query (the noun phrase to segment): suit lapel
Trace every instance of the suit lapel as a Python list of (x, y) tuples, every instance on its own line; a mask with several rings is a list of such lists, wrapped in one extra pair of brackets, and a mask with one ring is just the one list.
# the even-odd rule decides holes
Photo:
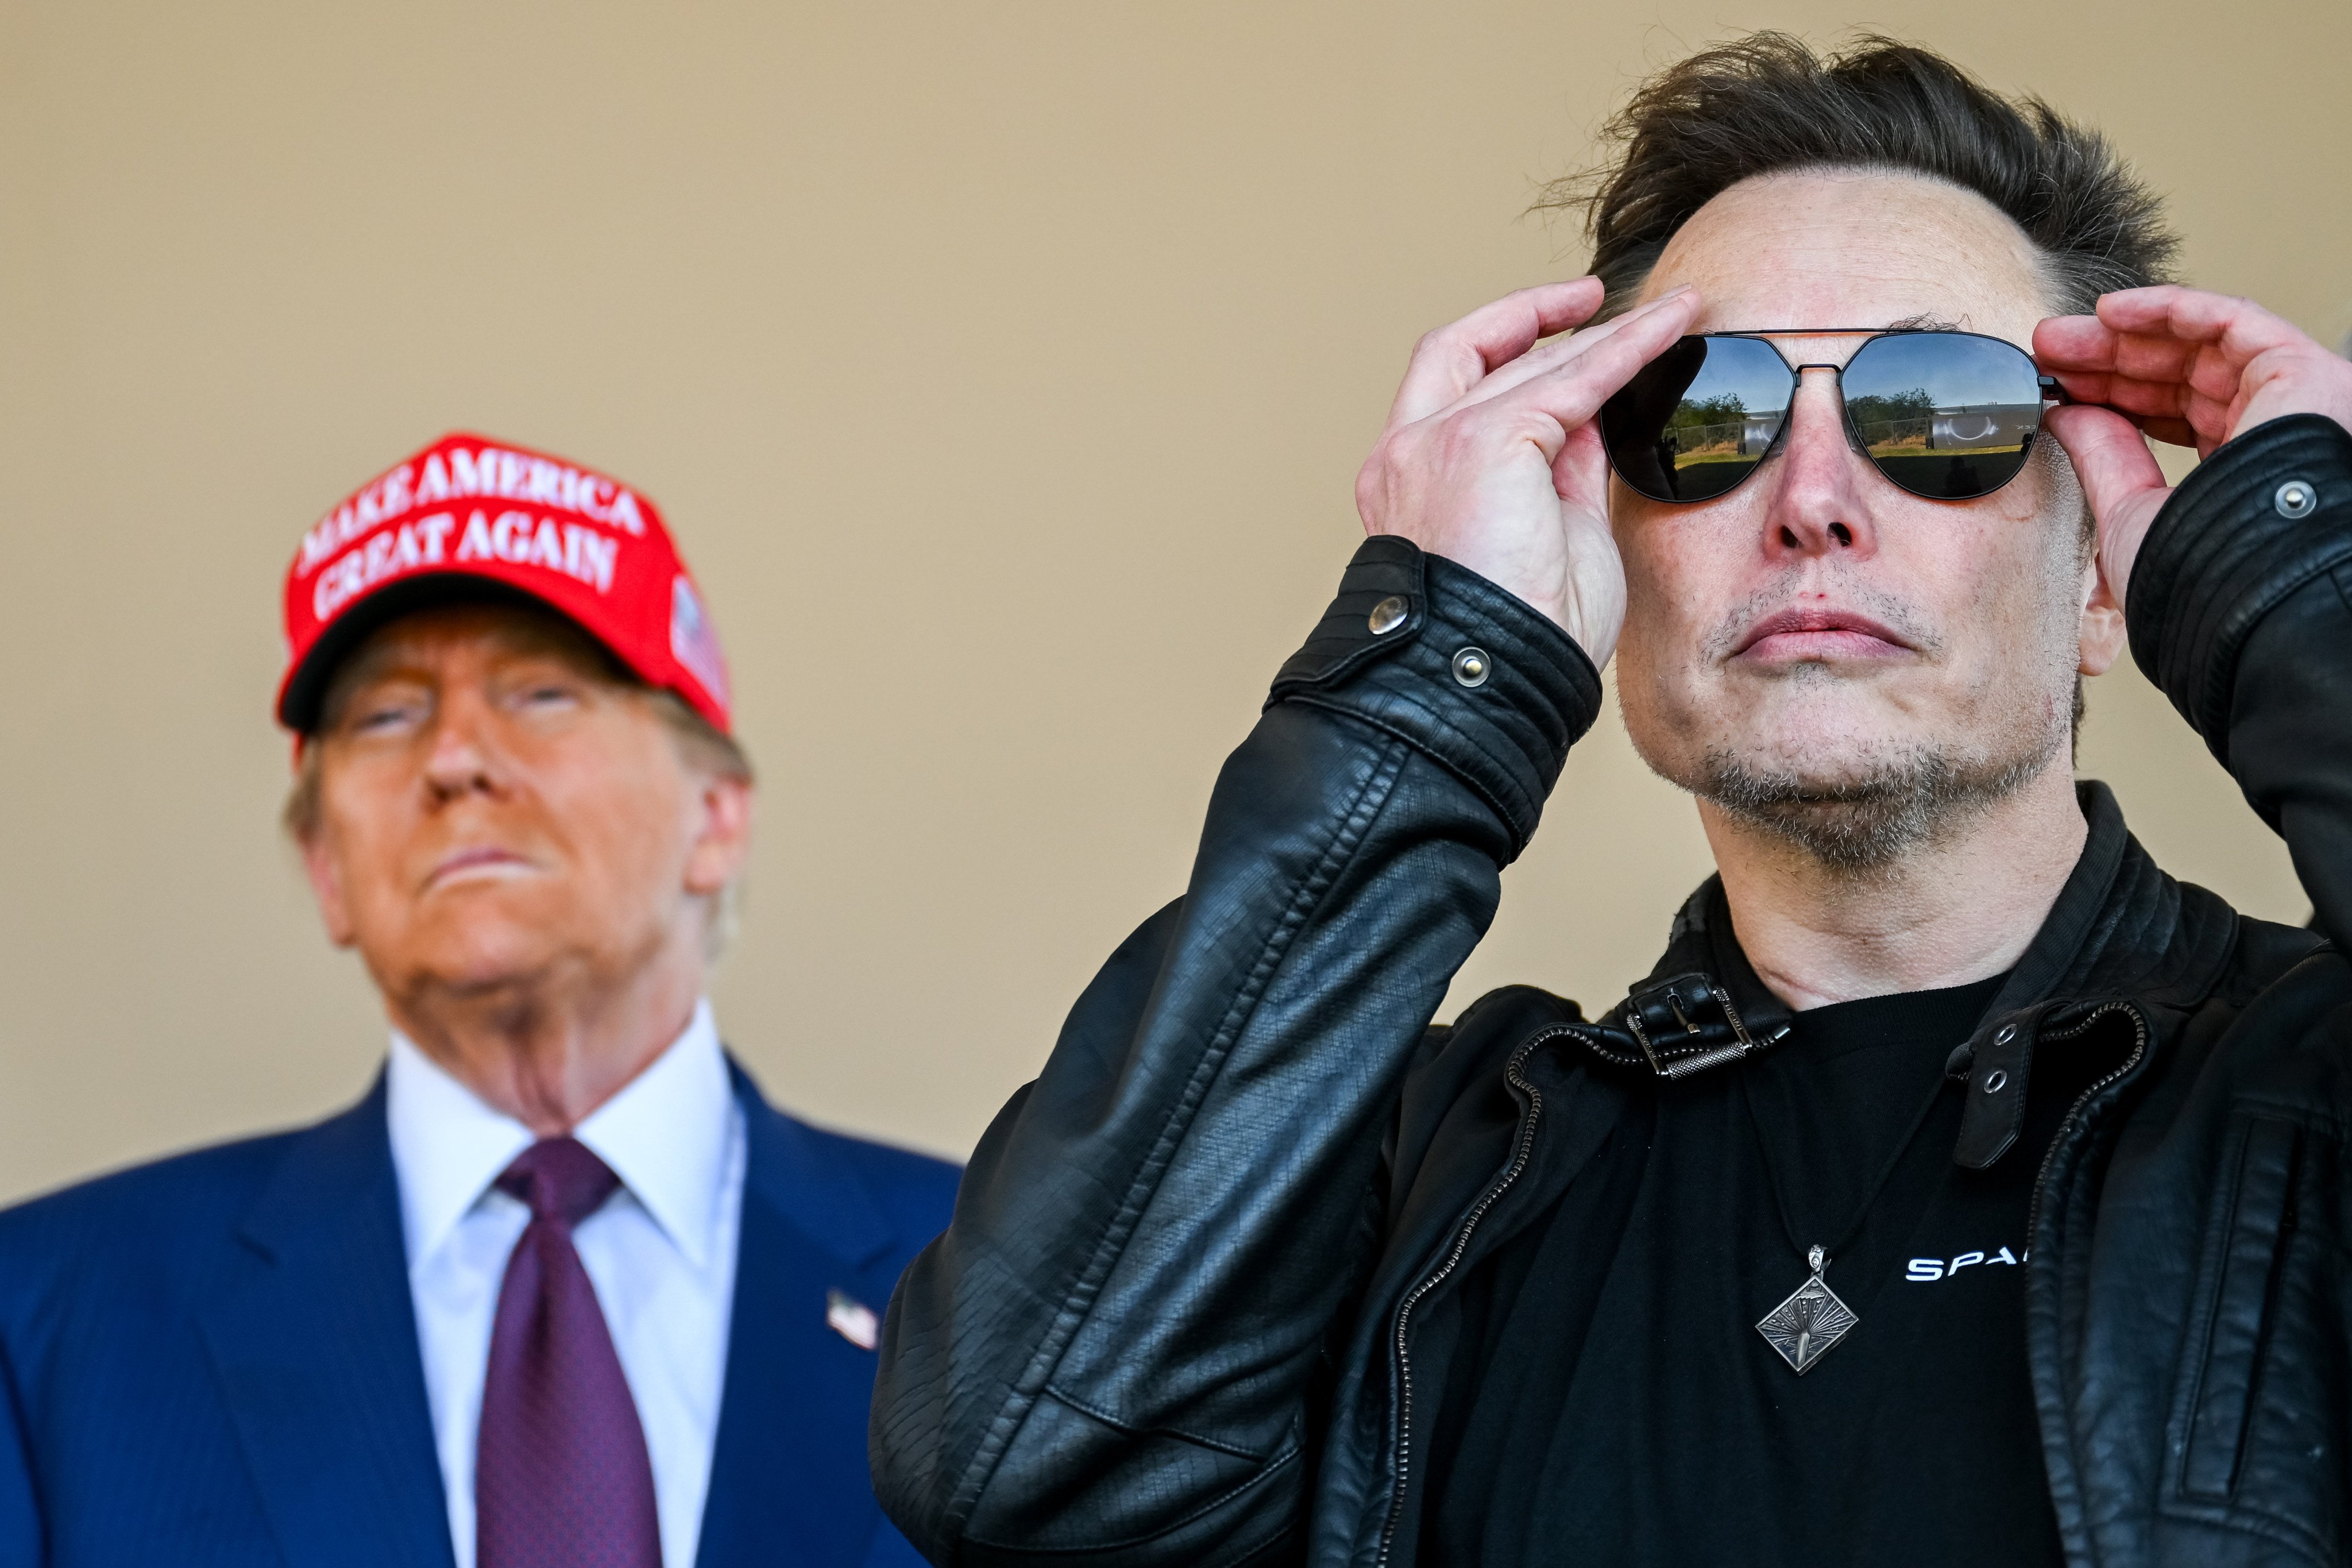
[(770, 1108), (738, 1068), (735, 1086), (746, 1114), (748, 1157), (736, 1286), (722, 1407), (697, 1568), (730, 1568), (750, 1563), (824, 1568), (863, 1563), (879, 1524), (866, 1457), (867, 1417), (877, 1358), (828, 1324), (828, 1293), (838, 1292), (880, 1316), (895, 1280), (886, 1275), (891, 1227), (859, 1179), (837, 1161), (822, 1160), (806, 1130)]
[(271, 1525), (290, 1567), (450, 1564), (453, 1559), (406, 1272), (397, 1186), (386, 1127), (382, 1078), (361, 1104), (299, 1136), (243, 1223), (233, 1261), (201, 1317), (214, 1371)]

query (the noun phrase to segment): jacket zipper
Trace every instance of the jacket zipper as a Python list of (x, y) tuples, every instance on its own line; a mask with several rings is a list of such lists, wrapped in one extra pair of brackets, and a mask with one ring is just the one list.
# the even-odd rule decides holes
[[(1506, 1067), (1506, 1081), (1524, 1095), (1527, 1107), (1510, 1161), (1466, 1213), (1442, 1263), (1406, 1294), (1398, 1310), (1391, 1340), (1397, 1362), (1399, 1390), (1394, 1483), (1374, 1568), (1388, 1568), (1411, 1480), (1412, 1394), (1409, 1337), (1411, 1320), (1419, 1302), (1448, 1279), (1459, 1265), (1480, 1222), (1523, 1173), (1530, 1159), (1535, 1133), (1542, 1113), (1542, 1092), (1523, 1074), (1524, 1064), (1536, 1048), (1552, 1039), (1576, 1035), (1573, 1026), (1552, 1026), (1536, 1034), (1516, 1049)], [(2137, 1006), (2124, 1001), (2100, 1005), (2070, 1028), (2049, 1037), (2060, 1040), (2076, 1038), (2106, 1015), (2121, 1011), (2133, 1020), (2136, 1044), (2126, 1060), (2084, 1090), (2063, 1118), (2038, 1169), (2026, 1234), (2030, 1241), (2037, 1233), (2039, 1215), (2052, 1163), (2060, 1145), (2091, 1100), (2129, 1075), (2146, 1055), (2149, 1028)]]
[(2069, 1110), (2046, 1149), (2036, 1176), (2025, 1235), (2029, 1247), (2038, 1234), (2039, 1217), (2052, 1165), (2069, 1131), (2092, 1100), (2132, 1073), (2146, 1054), (2149, 1039), (2149, 1026), (2137, 1006), (2128, 1002), (2119, 1001), (2100, 1005), (2071, 1027), (2047, 1037), (2062, 1041), (2076, 1038), (2090, 1029), (2101, 1017), (2121, 1011), (2131, 1018), (2135, 1031), (2135, 1045), (2124, 1061), (2081, 1093)]
[(1385, 1568), (1391, 1558), (1409, 1486), (1412, 1439), (1412, 1388), (1408, 1337), (1412, 1316), (1419, 1302), (1449, 1278), (1460, 1262), (1479, 1223), (1523, 1173), (1530, 1159), (1535, 1133), (1542, 1112), (1542, 1093), (1521, 1071), (1532, 1051), (1548, 1041), (1577, 1033), (1570, 1025), (1548, 1026), (1521, 1044), (1507, 1063), (1506, 1081), (1524, 1095), (1526, 1107), (1510, 1162), (1467, 1211), (1441, 1265), (1407, 1293), (1397, 1312), (1391, 1341), (1397, 1361), (1399, 1386), (1397, 1438), (1394, 1450), (1395, 1478), (1390, 1507), (1382, 1531), (1375, 1568)]
[[(2092, 1100), (2133, 1073), (2145, 1057), (2149, 1042), (2149, 1025), (2138, 1006), (2121, 1000), (2099, 1005), (2071, 1028), (2050, 1037), (2063, 1040), (2079, 1037), (2103, 1016), (2118, 1011), (2131, 1017), (2135, 1032), (2134, 1047), (2123, 1062), (2093, 1083), (2074, 1102), (2051, 1140), (2036, 1174), (2025, 1236), (2030, 1249), (2038, 1238), (2040, 1218), (2053, 1160)], [(2045, 1454), (2045, 1470), (2057, 1457)], [(2075, 1463), (2070, 1443), (2067, 1458), (2070, 1464)]]

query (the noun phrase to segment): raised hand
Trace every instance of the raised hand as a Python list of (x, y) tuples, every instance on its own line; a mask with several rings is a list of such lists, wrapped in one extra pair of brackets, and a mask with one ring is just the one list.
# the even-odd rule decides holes
[(1685, 288), (1595, 328), (1554, 338), (1590, 319), (1601, 303), (1603, 285), (1591, 277), (1519, 290), (1426, 336), (1416, 346), (1380, 440), (1359, 474), (1355, 496), (1368, 533), (1399, 535), (1481, 574), (1559, 622), (1599, 667), (1611, 658), (1622, 626), (1626, 596), (1622, 566), (1609, 525), (1606, 459), (1594, 419), (1605, 400), (1690, 328), (1700, 301)]
[(2148, 527), (2171, 491), (2139, 434), (2210, 454), (2221, 444), (2253, 426), (2290, 414), (2316, 412), (2352, 430), (2352, 366), (2277, 316), (2243, 299), (2168, 285), (2114, 292), (2098, 300), (2095, 315), (2051, 318), (2039, 323), (2033, 340), (2035, 359), (2078, 403), (2051, 411), (2048, 426), (2073, 460), (2097, 522), (2101, 572), (2116, 605), (2125, 604), (2129, 573)]

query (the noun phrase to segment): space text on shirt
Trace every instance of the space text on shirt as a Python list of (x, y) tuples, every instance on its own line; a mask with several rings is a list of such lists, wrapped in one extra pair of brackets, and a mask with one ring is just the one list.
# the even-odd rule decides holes
[(1951, 1278), (1969, 1267), (1990, 1265), (2018, 1265), (2030, 1257), (2030, 1249), (2014, 1255), (2005, 1245), (1990, 1255), (1979, 1250), (1960, 1253), (1948, 1261), (1937, 1258), (1914, 1258), (1908, 1261), (1906, 1278), (1910, 1282), (1930, 1282)]

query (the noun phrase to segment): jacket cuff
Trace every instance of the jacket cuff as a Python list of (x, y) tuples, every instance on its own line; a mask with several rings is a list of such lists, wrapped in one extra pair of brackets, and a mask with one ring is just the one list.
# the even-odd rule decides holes
[(2135, 563), (2127, 593), (2126, 621), (2134, 659), (2224, 762), (2238, 657), (2264, 616), (2303, 584), (2352, 559), (2352, 433), (2321, 415), (2294, 415), (2266, 422), (2226, 443), (2188, 477), (2159, 511)]
[(1475, 572), (1394, 536), (1377, 536), (1360, 547), (1328, 612), (1304, 646), (1277, 673), (1266, 706), (1291, 700), (1326, 708), (1375, 725), (1418, 748), (1484, 797), (1507, 826), (1519, 850), (1530, 838), (1572, 743), (1588, 731), (1600, 713), (1602, 693), (1599, 673), (1588, 657), (1559, 625)]

